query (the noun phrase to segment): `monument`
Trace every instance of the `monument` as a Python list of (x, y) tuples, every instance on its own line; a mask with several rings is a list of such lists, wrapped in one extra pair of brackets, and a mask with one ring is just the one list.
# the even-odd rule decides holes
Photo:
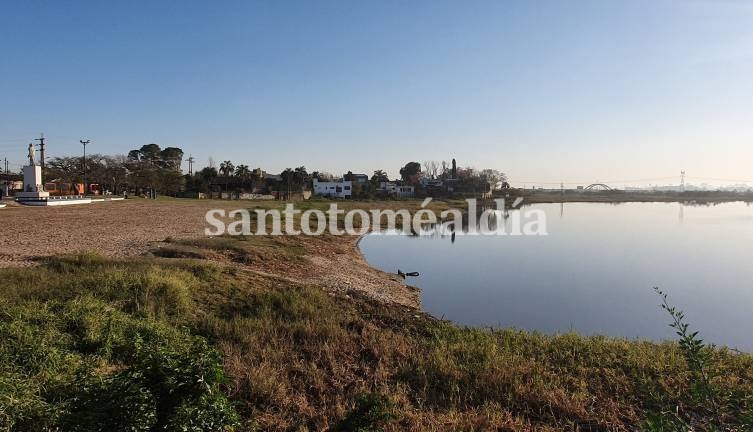
[(44, 191), (41, 166), (37, 165), (35, 159), (35, 150), (33, 144), (29, 144), (28, 153), (29, 165), (23, 167), (23, 191), (15, 193), (17, 201), (26, 204), (45, 203), (49, 197), (49, 193)]
[[(44, 190), (42, 167), (36, 163), (36, 152), (33, 144), (29, 144), (28, 151), (28, 165), (22, 168), (23, 176), (23, 191), (15, 193), (16, 201), (21, 204), (31, 206), (58, 206), (82, 204), (89, 204), (93, 202), (92, 198), (87, 196), (73, 195), (62, 195), (54, 192), (52, 197), (50, 193)], [(116, 198), (108, 197), (96, 199), (97, 202), (104, 201), (119, 201), (125, 198)]]

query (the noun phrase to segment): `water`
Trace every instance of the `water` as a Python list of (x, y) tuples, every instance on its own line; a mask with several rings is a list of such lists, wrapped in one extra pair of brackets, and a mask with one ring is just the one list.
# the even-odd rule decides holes
[(582, 333), (657, 340), (674, 339), (668, 315), (658, 307), (660, 299), (651, 287), (658, 286), (669, 294), (670, 302), (686, 312), (688, 322), (707, 341), (753, 353), (753, 207), (743, 203), (728, 203), (710, 206), (692, 206), (675, 203), (630, 203), (616, 204), (569, 203), (535, 205), (524, 209), (539, 208), (546, 213), (548, 236), (456, 236), (454, 243), (449, 236), (420, 237), (369, 235), (361, 241), (361, 250), (370, 264), (387, 272), (418, 271), (421, 275), (407, 282), (422, 289), (422, 307), (433, 315), (471, 326), (513, 327), (549, 333), (575, 331)]

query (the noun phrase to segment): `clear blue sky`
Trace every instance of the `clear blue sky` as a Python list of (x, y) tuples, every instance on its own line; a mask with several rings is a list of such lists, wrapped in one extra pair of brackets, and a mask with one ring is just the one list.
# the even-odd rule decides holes
[(342, 1), (333, 2), (231, 1), (4, 1), (0, 7), (0, 156), (21, 164), (27, 143), (43, 131), (49, 138), (49, 155), (80, 154), (79, 138), (92, 139), (91, 152), (122, 153), (148, 143), (181, 147), (203, 166), (210, 157), (261, 167), (273, 172), (300, 165), (334, 173), (385, 170), (394, 175), (404, 162), (457, 158), (459, 165), (504, 170), (515, 183), (639, 180), (678, 175), (682, 168), (692, 177), (753, 180), (753, 2), (741, 1), (450, 1)]

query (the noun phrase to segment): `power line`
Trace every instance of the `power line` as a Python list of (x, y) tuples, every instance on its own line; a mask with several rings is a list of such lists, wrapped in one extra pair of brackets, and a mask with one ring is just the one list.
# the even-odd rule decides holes
[(753, 183), (753, 180), (736, 179), (720, 178), (705, 177), (687, 176), (688, 180), (689, 179), (712, 181), (736, 182), (745, 183)]
[[(676, 176), (669, 176), (665, 177), (661, 177), (649, 178), (626, 180), (608, 180), (604, 181), (600, 180), (597, 182), (602, 183), (612, 183), (616, 184), (621, 183), (631, 183), (653, 181), (657, 180), (661, 180), (676, 179)], [(563, 184), (570, 185), (574, 184), (577, 185), (586, 184), (590, 184), (595, 182), (594, 180), (580, 181), (556, 182), (539, 181), (523, 180), (515, 180), (516, 183), (546, 184), (557, 185)]]

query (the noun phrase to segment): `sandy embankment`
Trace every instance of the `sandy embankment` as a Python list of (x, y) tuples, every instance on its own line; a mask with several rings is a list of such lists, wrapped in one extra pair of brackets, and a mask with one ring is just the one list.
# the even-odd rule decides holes
[[(170, 201), (151, 201), (134, 199), (120, 202), (108, 202), (77, 206), (55, 207), (25, 207), (12, 204), (0, 211), (0, 267), (29, 266), (42, 257), (73, 253), (94, 251), (109, 257), (122, 258), (145, 255), (160, 245), (166, 238), (185, 239), (204, 237), (204, 229), (209, 227), (205, 219), (206, 210), (216, 208), (235, 209), (241, 206), (236, 202), (182, 200)], [(320, 285), (324, 289), (342, 292), (353, 290), (363, 292), (376, 299), (415, 307), (419, 307), (419, 292), (406, 286), (403, 280), (396, 275), (387, 274), (370, 267), (359, 251), (356, 238), (343, 236), (337, 238), (337, 252), (318, 246), (309, 249), (316, 251), (305, 256), (310, 265), (306, 272), (288, 272), (286, 266), (271, 269), (263, 269), (265, 273), (303, 283)], [(256, 271), (253, 265), (244, 265), (250, 271)], [(301, 242), (313, 241), (301, 236)]]

